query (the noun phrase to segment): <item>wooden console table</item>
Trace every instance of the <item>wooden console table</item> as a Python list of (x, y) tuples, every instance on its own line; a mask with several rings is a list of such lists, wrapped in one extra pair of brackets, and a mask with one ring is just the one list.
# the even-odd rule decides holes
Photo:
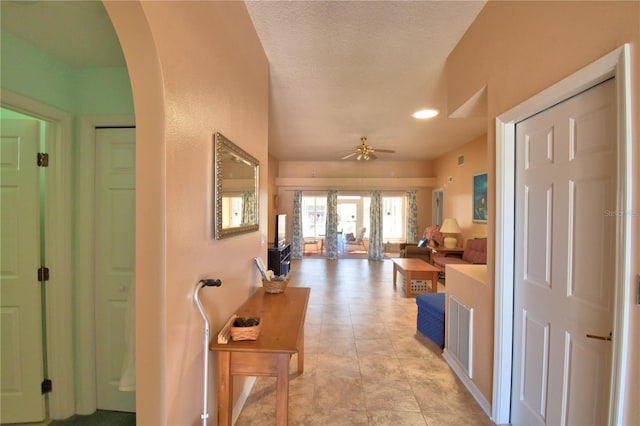
[(217, 338), (211, 341), (209, 349), (218, 353), (218, 425), (231, 425), (233, 390), (233, 376), (273, 376), (277, 377), (276, 388), (276, 425), (287, 425), (288, 419), (289, 369), (290, 356), (298, 352), (298, 373), (302, 374), (304, 367), (304, 324), (310, 289), (302, 287), (289, 287), (281, 294), (268, 294), (261, 288), (239, 308), (236, 314), (241, 317), (260, 317), (262, 323), (260, 335), (256, 341), (231, 341), (227, 344), (217, 344)]

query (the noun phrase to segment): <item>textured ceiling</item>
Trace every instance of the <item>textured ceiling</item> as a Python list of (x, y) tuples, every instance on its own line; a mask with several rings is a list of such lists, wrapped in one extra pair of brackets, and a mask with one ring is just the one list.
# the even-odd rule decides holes
[[(396, 154), (380, 154), (378, 161), (432, 159), (486, 132), (486, 121), (478, 118), (447, 118), (446, 95), (442, 72), (446, 58), (485, 4), (479, 1), (248, 1), (247, 6), (270, 63), (270, 86), (269, 152), (280, 160), (337, 160), (351, 152), (360, 142), (360, 136), (367, 136), (370, 146), (395, 150)], [(10, 33), (76, 69), (126, 65), (117, 38), (100, 1), (21, 1), (1, 0), (2, 30)], [(442, 113), (435, 119), (420, 122), (410, 116), (414, 111), (426, 107), (438, 108)]]
[[(269, 152), (280, 160), (338, 160), (358, 145), (361, 136), (367, 136), (369, 145), (379, 148), (396, 150), (396, 154), (379, 154), (380, 160), (409, 160), (433, 158), (484, 133), (487, 122), (481, 119), (447, 119), (446, 93), (443, 83), (442, 72), (446, 58), (485, 4), (478, 1), (302, 1), (292, 2), (250, 1), (247, 6), (270, 63), (271, 85)], [(412, 112), (427, 106), (443, 112), (433, 120), (419, 121), (411, 117)]]

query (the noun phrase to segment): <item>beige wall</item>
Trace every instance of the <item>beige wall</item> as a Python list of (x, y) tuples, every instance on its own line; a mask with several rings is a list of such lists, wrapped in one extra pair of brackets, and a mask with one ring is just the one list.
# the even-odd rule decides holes
[(279, 177), (294, 177), (307, 178), (311, 177), (322, 178), (387, 178), (391, 179), (396, 178), (430, 177), (434, 176), (433, 166), (431, 161), (383, 161), (379, 160), (371, 161), (324, 161), (320, 162), (302, 161), (280, 161), (279, 166)]
[[(195, 285), (203, 278), (221, 278), (222, 288), (206, 288), (201, 293), (214, 333), (249, 295), (259, 281), (251, 259), (259, 255), (266, 259), (266, 245), (261, 245), (261, 237), (266, 238), (267, 208), (260, 209), (260, 231), (217, 241), (212, 236), (213, 131), (219, 131), (260, 161), (260, 206), (267, 206), (268, 63), (244, 4), (240, 2), (105, 2), (121, 43), (131, 78), (137, 123), (136, 296), (137, 423), (143, 425), (199, 425), (202, 406), (203, 322), (192, 300)], [(215, 388), (210, 384), (209, 411), (212, 419), (216, 419)], [(211, 356), (211, 378), (215, 372), (216, 358)], [(245, 380), (236, 380), (238, 388)]]
[[(495, 120), (497, 116), (523, 102), (541, 91), (626, 43), (631, 43), (632, 113), (633, 146), (638, 147), (640, 112), (638, 82), (640, 67), (638, 52), (640, 45), (640, 1), (617, 2), (613, 1), (589, 2), (496, 2), (487, 4), (449, 57), (445, 71), (448, 79), (449, 110), (454, 111), (481, 88), (487, 86), (487, 114), (489, 191), (490, 213), (488, 225), (489, 245), (488, 262), (488, 283), (493, 286), (495, 272), (493, 264), (494, 238), (496, 226), (494, 213), (495, 209)], [(638, 290), (634, 283), (629, 302), (630, 322), (629, 336), (623, 336), (629, 343), (629, 364), (624, 367), (628, 377), (624, 424), (640, 424), (640, 362), (640, 306), (634, 303)], [(631, 240), (631, 281), (635, 283), (636, 277), (640, 270), (640, 244), (638, 222), (640, 207), (640, 186), (636, 185), (633, 190), (632, 213), (629, 218), (632, 227)], [(632, 183), (640, 182), (640, 150), (634, 149)]]
[[(483, 223), (473, 223), (473, 202), (472, 198), (473, 188), (473, 174), (487, 171), (487, 142), (486, 135), (482, 136), (434, 160), (434, 166), (437, 179), (437, 188), (444, 188), (443, 218), (451, 217), (456, 218), (461, 228), (463, 241), (458, 238), (458, 245), (464, 248), (464, 243), (468, 238), (487, 237), (487, 225)], [(464, 164), (458, 165), (458, 156), (464, 156)], [(450, 177), (453, 182), (448, 182)]]

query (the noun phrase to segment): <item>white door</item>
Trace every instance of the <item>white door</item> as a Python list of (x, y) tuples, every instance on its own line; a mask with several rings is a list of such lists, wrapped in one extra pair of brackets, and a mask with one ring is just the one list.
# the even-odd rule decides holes
[(17, 120), (3, 119), (1, 125), (2, 132), (0, 140), (0, 260), (1, 264), (0, 277), (0, 348), (1, 363), (0, 367), (1, 397), (0, 423), (35, 422), (45, 419), (45, 399), (41, 392), (41, 383), (44, 379), (43, 365), (41, 287), (37, 277), (37, 270), (40, 266), (40, 232), (39, 171), (36, 160), (40, 136), (40, 123), (36, 120)]
[(115, 128), (111, 129), (96, 129), (96, 311), (97, 408), (102, 409), (135, 412), (135, 392), (118, 390), (128, 350), (125, 337), (133, 325), (126, 320), (128, 297), (135, 292), (129, 290), (134, 284), (135, 246), (135, 128)]
[(613, 327), (613, 279), (616, 177), (615, 80), (609, 80), (516, 125), (516, 252), (514, 303), (514, 344), (511, 413), (511, 424), (586, 425), (602, 425), (607, 423), (608, 417), (612, 346), (610, 341), (588, 338), (587, 334), (607, 338)]

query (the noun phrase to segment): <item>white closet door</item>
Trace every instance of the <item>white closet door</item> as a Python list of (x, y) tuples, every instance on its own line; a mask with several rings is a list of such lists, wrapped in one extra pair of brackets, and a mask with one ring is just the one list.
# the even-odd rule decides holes
[(128, 324), (126, 318), (129, 290), (134, 285), (135, 247), (135, 129), (129, 128), (96, 129), (96, 329), (97, 407), (100, 409), (135, 412), (135, 392), (118, 390), (125, 359), (127, 355), (126, 338)]
[(514, 303), (514, 341), (512, 403), (512, 424), (583, 425), (601, 425), (607, 423), (608, 415), (612, 346), (610, 341), (586, 337), (588, 334), (607, 338), (613, 329), (613, 278), (615, 214), (616, 174), (615, 80), (610, 80), (516, 125), (516, 253)]

